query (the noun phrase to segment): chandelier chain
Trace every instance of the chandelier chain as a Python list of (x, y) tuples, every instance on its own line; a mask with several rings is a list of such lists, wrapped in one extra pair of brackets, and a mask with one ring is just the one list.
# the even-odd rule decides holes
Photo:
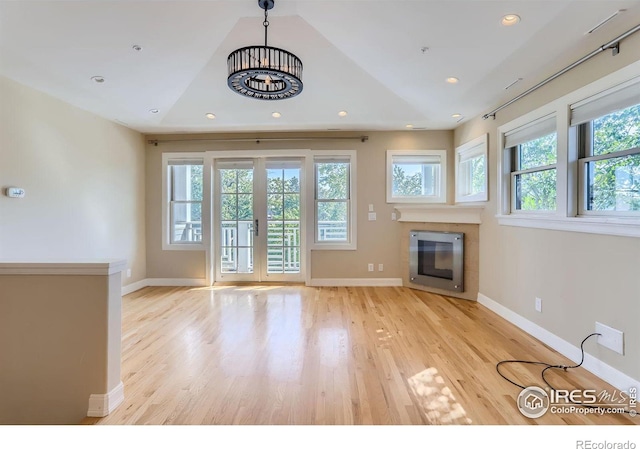
[(267, 33), (269, 24), (268, 17), (268, 10), (266, 5), (265, 3), (264, 14), (264, 18), (263, 25), (265, 29), (265, 42), (264, 46), (266, 47), (268, 46), (267, 37)]

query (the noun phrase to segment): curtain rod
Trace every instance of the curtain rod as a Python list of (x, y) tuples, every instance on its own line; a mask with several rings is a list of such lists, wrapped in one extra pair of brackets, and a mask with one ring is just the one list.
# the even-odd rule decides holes
[(365, 135), (361, 136), (333, 137), (321, 137), (279, 138), (270, 137), (266, 138), (202, 138), (166, 139), (151, 139), (146, 142), (155, 146), (161, 143), (182, 142), (254, 142), (257, 144), (270, 141), (274, 142), (283, 141), (303, 141), (326, 140), (359, 140), (363, 143), (368, 141), (369, 137)]
[(608, 49), (612, 49), (614, 57), (619, 53), (619, 42), (631, 35), (640, 30), (640, 23), (626, 32), (595, 50), (561, 70), (520, 94), (508, 102), (503, 104), (482, 117), (485, 120), (492, 116), (495, 120), (496, 113), (543, 86), (584, 62), (590, 59), (601, 52)]

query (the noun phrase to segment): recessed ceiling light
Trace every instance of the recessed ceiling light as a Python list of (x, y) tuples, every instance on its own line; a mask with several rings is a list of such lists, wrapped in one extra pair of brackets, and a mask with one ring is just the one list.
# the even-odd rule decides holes
[(133, 44), (132, 49), (139, 52), (140, 51), (143, 49), (140, 45), (134, 45)]
[(520, 22), (520, 18), (518, 15), (514, 14), (508, 14), (504, 16), (503, 16), (501, 20), (501, 24), (504, 26), (511, 26), (516, 24)]
[(214, 119), (216, 118), (215, 114), (211, 113), (207, 113), (206, 115), (205, 113), (205, 117), (209, 119)]
[(408, 124), (404, 126), (408, 129), (412, 129), (413, 127), (413, 125), (412, 124)]
[(157, 109), (150, 109), (149, 112), (153, 114), (156, 114), (160, 111)]
[(343, 111), (345, 110), (341, 111), (337, 114), (341, 117), (344, 117), (348, 115), (347, 111)]
[(272, 115), (272, 117), (276, 118), (280, 118), (281, 117), (281, 113), (277, 112), (273, 112)]
[(459, 79), (455, 77), (448, 77), (447, 79), (446, 77), (446, 82), (451, 84), (455, 84), (459, 82)]
[(96, 83), (103, 83), (105, 82), (105, 78), (101, 76), (94, 76), (90, 79)]
[(453, 115), (452, 113), (452, 118), (457, 118), (461, 117), (461, 114), (459, 113), (454, 113)]

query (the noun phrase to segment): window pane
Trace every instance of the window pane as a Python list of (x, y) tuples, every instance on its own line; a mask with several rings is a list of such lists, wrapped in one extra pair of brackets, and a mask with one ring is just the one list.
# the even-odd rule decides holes
[[(601, 155), (624, 150), (640, 147), (640, 105), (636, 105), (604, 116), (593, 121), (593, 155)], [(613, 210), (611, 209), (601, 209), (604, 210)]]
[(237, 193), (237, 179), (236, 170), (232, 169), (219, 169), (221, 192), (224, 193)]
[(171, 165), (172, 195), (172, 200), (177, 201), (201, 201), (203, 192), (203, 165)]
[(471, 165), (470, 169), (471, 175), (471, 189), (470, 194), (475, 194), (480, 193), (485, 191), (486, 185), (486, 172), (485, 165), (486, 159), (484, 155), (482, 155), (472, 159), (469, 161)]
[(282, 169), (267, 169), (267, 191), (270, 193), (280, 193), (284, 191), (284, 178)]
[(516, 185), (516, 209), (521, 210), (556, 210), (556, 169), (540, 171), (516, 175), (515, 179)]
[(253, 194), (238, 194), (238, 220), (253, 220)]
[(333, 162), (331, 163), (316, 163), (316, 179), (317, 199), (348, 199), (349, 189), (349, 163)]
[(171, 232), (172, 242), (200, 242), (202, 239), (201, 216), (201, 202), (193, 203), (171, 203)]
[(392, 195), (399, 197), (424, 196), (433, 196), (438, 195), (440, 165), (432, 163), (417, 164), (403, 163), (393, 163), (393, 172)]
[(640, 154), (627, 156), (595, 161), (587, 164), (588, 184), (588, 210), (611, 211), (640, 211)]
[(317, 226), (317, 237), (318, 241), (326, 241), (343, 242), (348, 241), (347, 223), (348, 217), (348, 208), (346, 202), (326, 202), (318, 201), (317, 206), (317, 215), (318, 219)]
[(221, 194), (221, 212), (220, 214), (221, 220), (233, 220), (237, 219), (237, 196), (230, 194)]
[(300, 194), (284, 194), (284, 218), (287, 220), (300, 220)]
[(267, 194), (267, 220), (275, 220), (284, 218), (283, 207), (283, 194)]
[(300, 229), (300, 222), (286, 222), (284, 230), (284, 246), (301, 246)]
[(523, 170), (555, 164), (557, 161), (557, 143), (556, 132), (519, 145), (519, 162), (517, 170)]
[(300, 192), (300, 168), (294, 168), (292, 169), (284, 169), (284, 188), (285, 192), (296, 193)]
[(460, 189), (461, 196), (473, 195), (484, 192), (486, 187), (485, 163), (486, 159), (484, 155), (480, 155), (466, 160), (460, 163), (458, 173), (460, 177), (458, 188)]
[(284, 269), (286, 273), (300, 273), (300, 247), (285, 247), (284, 250)]
[(273, 222), (268, 222), (267, 237), (267, 245), (271, 247), (272, 246), (283, 246), (284, 241), (283, 240), (283, 223), (279, 221)]

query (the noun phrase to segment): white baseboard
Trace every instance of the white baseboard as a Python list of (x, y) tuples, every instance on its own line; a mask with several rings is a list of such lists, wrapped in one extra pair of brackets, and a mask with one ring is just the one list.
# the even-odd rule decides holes
[(199, 287), (206, 286), (206, 279), (186, 278), (147, 278), (122, 287), (122, 296), (129, 294), (146, 287), (151, 286), (180, 286)]
[(106, 394), (91, 394), (89, 400), (89, 405), (87, 413), (87, 417), (104, 417), (108, 415), (120, 405), (124, 400), (124, 387), (122, 381), (115, 388)]
[(316, 278), (312, 278), (306, 285), (316, 287), (344, 287), (348, 286), (359, 287), (389, 287), (402, 286), (402, 278)]
[[(507, 308), (486, 296), (478, 292), (478, 302), (513, 324), (557, 351), (578, 364), (581, 358), (581, 352), (580, 348), (566, 341), (538, 325)], [(585, 359), (582, 367), (613, 386), (619, 390), (626, 391), (632, 386), (640, 387), (640, 381), (635, 379), (616, 369), (587, 353), (585, 353)]]
[(146, 278), (147, 286), (180, 286), (199, 287), (206, 286), (206, 279), (188, 278)]
[(129, 294), (148, 286), (148, 279), (143, 279), (141, 280), (122, 287), (122, 296)]

